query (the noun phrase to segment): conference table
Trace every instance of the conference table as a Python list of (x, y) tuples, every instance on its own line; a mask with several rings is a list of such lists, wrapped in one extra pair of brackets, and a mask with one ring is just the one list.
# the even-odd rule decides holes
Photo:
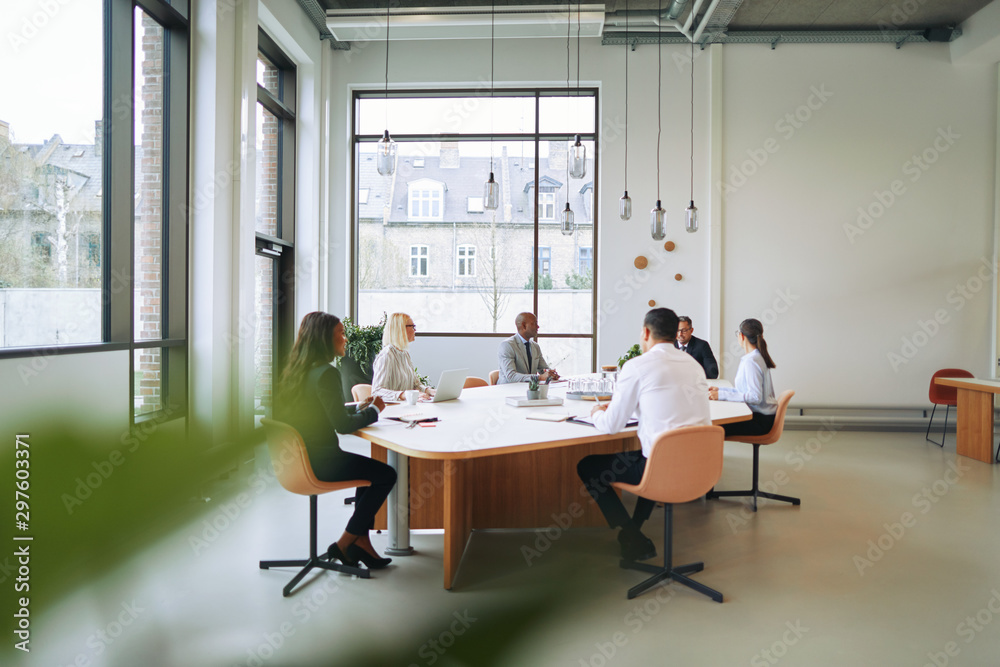
[[(564, 421), (545, 421), (527, 418), (537, 412), (588, 416), (594, 401), (566, 399), (566, 383), (550, 385), (549, 398), (564, 398), (563, 406), (517, 407), (507, 404), (507, 397), (525, 398), (526, 382), (464, 389), (459, 399), (446, 402), (390, 405), (383, 411), (378, 422), (354, 434), (372, 443), (372, 457), (387, 462), (397, 470), (398, 480), (375, 526), (389, 529), (389, 555), (411, 554), (410, 528), (444, 528), (444, 589), (451, 589), (472, 529), (503, 528), (535, 529), (557, 524), (559, 517), (572, 516), (572, 527), (607, 525), (576, 474), (576, 464), (584, 455), (625, 451), (640, 448), (634, 427), (613, 435), (602, 434), (593, 427)], [(750, 420), (752, 414), (745, 403), (710, 401), (713, 424)], [(406, 424), (390, 418), (401, 417), (438, 418), (426, 426)], [(712, 386), (731, 386), (726, 380), (712, 380)]]
[(955, 378), (939, 377), (934, 380), (938, 384), (957, 388), (957, 453), (986, 463), (993, 463), (994, 395), (1000, 393), (1000, 381), (969, 378)]

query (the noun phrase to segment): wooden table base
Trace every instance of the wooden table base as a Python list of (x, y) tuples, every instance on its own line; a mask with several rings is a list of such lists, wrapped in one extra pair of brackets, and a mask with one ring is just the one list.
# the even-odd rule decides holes
[(986, 463), (993, 463), (993, 430), (994, 394), (958, 387), (957, 392), (957, 453)]

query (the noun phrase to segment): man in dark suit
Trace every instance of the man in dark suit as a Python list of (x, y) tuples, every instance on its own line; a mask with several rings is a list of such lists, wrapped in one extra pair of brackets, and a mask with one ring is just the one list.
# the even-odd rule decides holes
[(703, 366), (707, 379), (717, 379), (719, 374), (718, 364), (709, 344), (705, 341), (693, 336), (693, 325), (690, 317), (681, 316), (675, 344), (678, 349), (685, 351), (692, 356)]

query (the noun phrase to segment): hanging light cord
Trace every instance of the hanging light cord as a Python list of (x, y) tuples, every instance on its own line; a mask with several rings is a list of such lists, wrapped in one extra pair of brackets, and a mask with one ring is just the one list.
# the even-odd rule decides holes
[(691, 43), (691, 116), (690, 157), (690, 162), (691, 184), (690, 188), (691, 196), (690, 198), (693, 203), (693, 149), (694, 127), (694, 61), (695, 54), (694, 51), (694, 40)]
[(625, 187), (624, 189), (627, 193), (627, 176), (628, 154), (628, 63), (629, 41), (629, 13), (628, 0), (625, 1), (626, 20), (626, 41), (625, 64), (625, 128), (624, 132), (625, 142), (624, 155), (625, 153), (624, 176), (624, 181)]
[[(658, 22), (657, 30), (658, 42), (658, 122), (657, 145), (657, 200), (660, 200), (660, 139), (662, 131), (662, 98), (661, 89), (662, 85), (661, 76), (662, 65), (661, 50), (662, 39), (661, 38), (661, 27)], [(658, 7), (659, 15), (662, 15), (662, 1)]]
[[(571, 0), (567, 0), (567, 43), (566, 47), (567, 53), (567, 79), (566, 83), (567, 95), (567, 112), (569, 112), (570, 82), (571, 66)], [(569, 188), (570, 172), (569, 147), (567, 143), (566, 166), (566, 186), (567, 188), (566, 193), (567, 207), (569, 203)]]
[[(577, 115), (579, 116), (579, 107), (580, 85), (580, 46), (581, 24), (581, 16), (580, 18), (582, 0), (578, 1), (577, 30), (577, 105)], [(577, 122), (579, 123), (579, 117)]]
[(493, 139), (494, 131), (494, 116), (495, 112), (494, 105), (495, 81), (494, 76), (494, 53), (495, 31), (495, 2), (491, 2), (491, 7), (491, 146), (490, 144), (491, 152), (490, 172), (493, 173), (494, 151)]
[(386, 38), (386, 51), (385, 74), (385, 111), (386, 127), (388, 127), (388, 84), (389, 62), (389, 42), (390, 2), (387, 2)]

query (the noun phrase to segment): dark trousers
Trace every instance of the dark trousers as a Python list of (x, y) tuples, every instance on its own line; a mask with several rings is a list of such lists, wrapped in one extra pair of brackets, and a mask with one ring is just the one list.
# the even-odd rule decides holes
[(645, 498), (638, 498), (633, 516), (629, 517), (627, 510), (611, 485), (614, 481), (637, 485), (641, 480), (647, 460), (641, 451), (630, 451), (611, 454), (598, 454), (586, 456), (578, 462), (577, 471), (585, 487), (594, 499), (611, 527), (633, 527), (638, 530), (649, 517), (655, 503)]
[(362, 479), (370, 481), (371, 485), (367, 487), (359, 487), (356, 492), (355, 510), (345, 529), (353, 535), (364, 535), (374, 527), (374, 518), (396, 482), (397, 473), (391, 466), (362, 455), (344, 452), (338, 448), (328, 454), (324, 453), (318, 456), (310, 451), (310, 460), (317, 479), (329, 482)]
[(747, 435), (751, 436), (764, 435), (770, 432), (773, 426), (775, 419), (775, 415), (767, 415), (760, 413), (752, 412), (752, 420), (725, 424), (723, 426), (726, 437)]

